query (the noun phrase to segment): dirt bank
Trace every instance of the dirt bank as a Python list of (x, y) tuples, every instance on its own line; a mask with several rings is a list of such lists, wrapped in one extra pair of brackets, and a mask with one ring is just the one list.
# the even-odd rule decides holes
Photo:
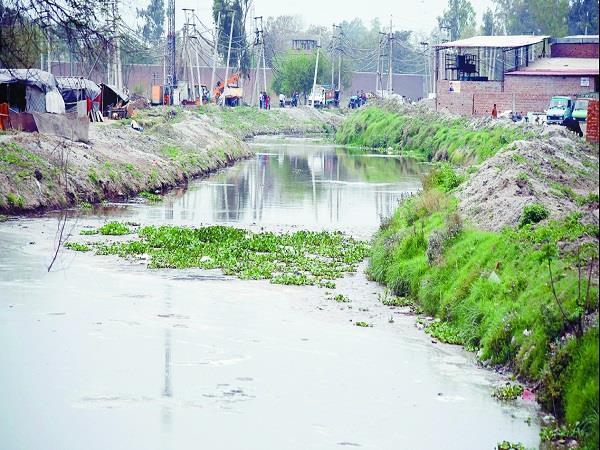
[(89, 143), (74, 142), (53, 136), (34, 133), (0, 133), (0, 211), (14, 213), (71, 206), (83, 202), (95, 203), (104, 200), (124, 199), (143, 191), (163, 190), (219, 168), (252, 154), (244, 139), (259, 134), (326, 132), (334, 128), (340, 119), (338, 114), (301, 108), (265, 111), (260, 111), (250, 108), (221, 109), (214, 107), (206, 107), (190, 109), (161, 107), (139, 111), (134, 119), (145, 128), (142, 132), (132, 129), (130, 120), (91, 124)]
[(545, 137), (517, 141), (507, 146), (481, 164), (457, 190), (460, 212), (476, 226), (484, 230), (498, 231), (507, 226), (518, 226), (525, 207), (532, 204), (542, 204), (549, 213), (548, 220), (560, 220), (573, 213), (579, 213), (583, 222), (598, 224), (598, 150), (564, 129), (555, 128)]

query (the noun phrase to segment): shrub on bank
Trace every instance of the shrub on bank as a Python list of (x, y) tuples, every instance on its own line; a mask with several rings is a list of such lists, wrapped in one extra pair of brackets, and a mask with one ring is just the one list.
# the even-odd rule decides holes
[(387, 285), (395, 295), (408, 297), (419, 305), (425, 313), (441, 319), (453, 341), (477, 350), (480, 360), (493, 364), (508, 365), (519, 375), (531, 381), (539, 382), (538, 399), (546, 409), (585, 432), (586, 445), (597, 446), (598, 404), (598, 285), (593, 276), (588, 296), (587, 274), (597, 266), (597, 253), (584, 257), (583, 242), (597, 242), (599, 227), (581, 224), (578, 216), (574, 215), (563, 221), (535, 225), (544, 214), (536, 210), (522, 227), (501, 232), (488, 232), (465, 227), (456, 218), (456, 199), (443, 191), (447, 189), (444, 177), (432, 177), (428, 189), (418, 196), (405, 201), (377, 235), (372, 246), (369, 273), (372, 278)]
[(469, 122), (462, 118), (444, 118), (431, 114), (405, 114), (389, 111), (375, 107), (369, 107), (353, 113), (340, 125), (336, 133), (336, 139), (338, 143), (386, 150), (390, 149), (394, 152), (417, 157), (423, 160), (445, 159), (460, 164), (472, 161), (480, 162), (492, 156), (500, 149), (510, 143), (528, 137), (528, 132), (522, 128), (499, 126), (475, 129), (469, 127)]

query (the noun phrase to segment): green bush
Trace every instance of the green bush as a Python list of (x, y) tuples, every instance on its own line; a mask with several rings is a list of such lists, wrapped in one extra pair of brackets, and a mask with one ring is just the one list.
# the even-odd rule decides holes
[[(542, 404), (570, 424), (579, 423), (578, 428), (585, 430), (585, 442), (597, 443), (598, 393), (598, 324), (594, 324), (582, 338), (570, 339), (556, 347), (567, 329), (577, 323), (583, 311), (578, 302), (578, 274), (571, 255), (555, 252), (552, 261), (555, 290), (568, 319), (566, 324), (553, 296), (547, 262), (543, 254), (549, 239), (556, 248), (571, 248), (583, 239), (598, 238), (598, 226), (582, 224), (576, 214), (562, 221), (491, 232), (476, 230), (456, 224), (453, 215), (457, 204), (451, 199), (442, 200), (433, 188), (402, 204), (374, 239), (368, 271), (371, 278), (387, 285), (390, 290), (414, 302), (426, 313), (440, 319), (428, 328), (428, 332), (444, 341), (463, 344), (467, 349), (479, 349), (480, 359), (495, 364), (507, 364), (519, 375), (539, 385), (538, 398)], [(598, 283), (594, 280), (589, 288), (594, 310), (598, 310)], [(446, 238), (449, 229), (457, 229), (452, 238)], [(441, 238), (438, 242), (431, 237), (437, 235)], [(570, 243), (559, 247), (557, 242)]]
[(535, 203), (525, 206), (520, 221), (520, 226), (522, 227), (529, 224), (535, 224), (545, 219), (549, 216), (549, 212), (544, 205), (538, 203)]

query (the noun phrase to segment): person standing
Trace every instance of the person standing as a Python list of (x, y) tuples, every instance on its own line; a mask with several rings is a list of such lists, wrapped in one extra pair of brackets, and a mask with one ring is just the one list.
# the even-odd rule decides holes
[(284, 108), (285, 106), (285, 95), (282, 93), (280, 93), (279, 96), (279, 102), (280, 108)]
[(266, 92), (265, 94), (265, 109), (269, 110), (270, 108), (270, 97)]
[(497, 111), (497, 107), (495, 103), (491, 112), (491, 114), (492, 118), (496, 119), (498, 115)]

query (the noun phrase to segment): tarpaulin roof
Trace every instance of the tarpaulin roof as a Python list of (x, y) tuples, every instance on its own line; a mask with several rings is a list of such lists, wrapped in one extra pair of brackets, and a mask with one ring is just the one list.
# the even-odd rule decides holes
[(115, 86), (102, 83), (101, 86), (104, 87), (108, 88), (110, 90), (124, 102), (122, 103), (127, 103), (129, 99), (127, 95), (120, 90), (115, 87)]
[(550, 36), (516, 35), (510, 36), (475, 36), (470, 38), (458, 40), (436, 45), (436, 47), (441, 49), (446, 48), (513, 48), (526, 46), (536, 44), (550, 37)]
[(57, 89), (57, 85), (56, 78), (51, 73), (37, 69), (0, 69), (0, 84), (4, 84), (23, 83), (27, 85), (33, 85), (46, 92)]
[(85, 91), (85, 96), (90, 99), (94, 99), (101, 93), (101, 88), (94, 82), (88, 79), (81, 77), (57, 77), (57, 81), (58, 87), (64, 97), (65, 92), (70, 91), (81, 90)]

